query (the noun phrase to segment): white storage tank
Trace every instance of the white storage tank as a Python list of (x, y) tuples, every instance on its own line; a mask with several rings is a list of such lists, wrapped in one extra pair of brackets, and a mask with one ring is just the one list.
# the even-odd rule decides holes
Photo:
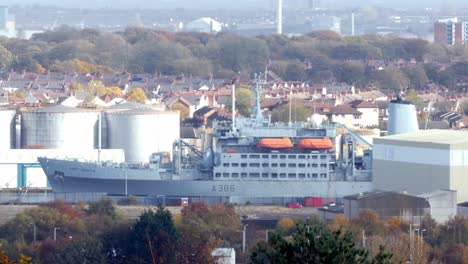
[(95, 110), (75, 108), (58, 105), (58, 106), (39, 108), (24, 109), (21, 114), (21, 148), (26, 149), (60, 149), (83, 150), (95, 149), (97, 139), (96, 132), (97, 134), (98, 118), (99, 112)]
[(15, 144), (15, 119), (16, 111), (12, 110), (4, 109), (0, 109), (0, 150), (4, 150), (14, 148)]
[(113, 111), (107, 112), (106, 116), (108, 129), (108, 147), (114, 149), (124, 149), (126, 162), (131, 163), (144, 163), (149, 162), (150, 155), (155, 152), (168, 152), (172, 154), (172, 148), (173, 144), (180, 136), (180, 118), (178, 112), (166, 111), (158, 111), (147, 108), (141, 108), (137, 109), (120, 111)]
[(392, 100), (389, 105), (388, 128), (388, 135), (393, 135), (406, 133), (417, 132), (419, 129), (416, 110), (415, 105), (408, 101), (403, 100), (400, 97), (395, 100)]

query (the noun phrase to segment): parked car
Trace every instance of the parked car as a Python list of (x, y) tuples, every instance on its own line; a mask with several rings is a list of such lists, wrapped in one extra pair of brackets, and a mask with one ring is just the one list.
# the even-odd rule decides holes
[(302, 205), (299, 203), (287, 203), (287, 207), (290, 208), (302, 208)]

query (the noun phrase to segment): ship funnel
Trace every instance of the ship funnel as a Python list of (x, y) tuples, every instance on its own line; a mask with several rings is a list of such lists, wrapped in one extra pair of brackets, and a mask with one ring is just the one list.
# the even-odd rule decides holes
[(392, 100), (389, 105), (388, 130), (388, 135), (393, 135), (406, 133), (417, 132), (419, 129), (416, 109), (415, 105), (408, 101), (403, 100), (399, 95), (396, 100)]

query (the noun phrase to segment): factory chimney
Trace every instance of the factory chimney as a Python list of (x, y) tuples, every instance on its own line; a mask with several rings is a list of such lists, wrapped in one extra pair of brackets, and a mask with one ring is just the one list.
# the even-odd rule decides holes
[(282, 34), (282, 16), (283, 2), (282, 0), (278, 0), (277, 18), (277, 34)]
[(355, 34), (355, 17), (354, 10), (351, 15), (351, 35), (354, 36)]

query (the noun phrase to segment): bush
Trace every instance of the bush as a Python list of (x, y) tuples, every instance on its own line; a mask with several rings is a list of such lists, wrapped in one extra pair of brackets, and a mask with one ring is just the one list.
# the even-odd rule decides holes
[(131, 195), (128, 195), (128, 196), (120, 200), (119, 203), (121, 205), (140, 205), (141, 203), (139, 198), (135, 196)]

